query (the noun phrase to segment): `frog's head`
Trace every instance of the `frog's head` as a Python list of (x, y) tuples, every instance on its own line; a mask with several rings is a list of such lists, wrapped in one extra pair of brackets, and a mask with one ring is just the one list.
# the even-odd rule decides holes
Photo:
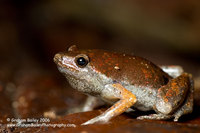
[(54, 56), (54, 61), (57, 65), (60, 72), (67, 76), (75, 76), (77, 78), (82, 78), (79, 76), (82, 76), (88, 72), (88, 68), (87, 66), (90, 61), (89, 58), (85, 52), (81, 51), (80, 52), (76, 46), (77, 45), (72, 45), (72, 46), (68, 48), (68, 50), (64, 52), (58, 53)]
[[(99, 50), (80, 50), (74, 45), (70, 47), (69, 47), (67, 51), (59, 53), (54, 56), (54, 61), (57, 65), (60, 72), (64, 74), (73, 88), (78, 89), (78, 90), (91, 95), (99, 95), (102, 88), (102, 82), (110, 82), (110, 80), (108, 81), (106, 77), (101, 75), (100, 71), (97, 71), (96, 67), (97, 68), (101, 68), (102, 64), (103, 64), (104, 60), (102, 60), (102, 55), (103, 51)], [(105, 77), (100, 79), (99, 78), (100, 76)], [(106, 78), (105, 79), (105, 80), (102, 79)], [(95, 92), (94, 90), (95, 87)]]

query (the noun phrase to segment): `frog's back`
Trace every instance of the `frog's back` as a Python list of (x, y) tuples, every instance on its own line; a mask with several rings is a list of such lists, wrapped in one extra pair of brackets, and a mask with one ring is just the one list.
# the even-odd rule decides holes
[(141, 86), (147, 86), (150, 88), (159, 88), (164, 85), (167, 84), (168, 81), (171, 77), (160, 69), (160, 68), (151, 62), (143, 58), (136, 56), (129, 55), (112, 52), (110, 52), (102, 50), (88, 50), (87, 53), (90, 59), (90, 63), (94, 70), (98, 72), (102, 73), (109, 78), (114, 79), (112, 80), (120, 83)]

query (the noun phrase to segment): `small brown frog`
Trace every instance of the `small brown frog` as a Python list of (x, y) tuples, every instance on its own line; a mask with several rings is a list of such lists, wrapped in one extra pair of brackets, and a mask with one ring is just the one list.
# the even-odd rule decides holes
[(112, 106), (100, 115), (82, 124), (83, 125), (98, 123), (106, 123), (112, 118), (132, 108), (143, 111), (153, 110), (157, 113), (154, 114), (136, 117), (139, 119), (152, 119), (163, 120), (170, 119), (174, 117), (174, 121), (178, 121), (179, 117), (185, 114), (191, 113), (193, 109), (193, 82), (192, 75), (184, 72), (182, 68), (178, 66), (162, 66), (160, 67), (141, 57), (102, 50), (95, 49), (93, 50), (79, 50), (74, 44), (65, 52), (59, 53), (55, 55), (54, 60), (57, 65), (60, 72), (63, 73), (72, 87), (88, 95), (88, 98), (82, 108), (79, 108), (79, 111), (89, 111), (103, 103), (98, 99), (100, 99), (106, 103), (112, 104)]

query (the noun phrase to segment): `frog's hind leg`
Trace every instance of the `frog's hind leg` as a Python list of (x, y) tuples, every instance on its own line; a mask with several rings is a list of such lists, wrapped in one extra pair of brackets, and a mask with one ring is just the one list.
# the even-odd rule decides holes
[(160, 88), (158, 91), (156, 104), (154, 109), (158, 112), (165, 115), (172, 115), (175, 117), (174, 121), (177, 121), (180, 116), (184, 114), (186, 114), (192, 111), (193, 105), (193, 82), (192, 77), (190, 74), (184, 73), (183, 74), (174, 79), (170, 80), (168, 84)]
[(190, 74), (184, 73), (183, 74), (169, 81), (168, 84), (158, 89), (157, 96), (156, 105), (155, 103), (154, 110), (159, 114), (154, 114), (146, 116), (141, 116), (137, 118), (140, 119), (155, 119), (160, 120), (169, 119), (173, 117), (175, 117), (174, 121), (177, 121), (180, 116), (184, 114), (186, 114), (192, 111), (193, 105), (193, 81)]
[[(189, 73), (188, 76), (190, 80), (190, 88), (188, 94), (188, 96), (184, 102), (182, 107), (176, 112), (175, 112), (173, 116), (175, 117), (174, 120), (174, 121), (178, 121), (178, 120), (180, 117), (181, 116), (185, 114), (191, 113), (193, 110), (193, 97), (194, 85), (192, 77)], [(160, 66), (163, 71), (167, 73), (171, 76), (175, 78), (176, 77), (180, 76), (184, 71), (182, 67), (180, 66)]]
[(178, 120), (182, 115), (191, 113), (193, 110), (193, 97), (194, 87), (193, 83), (194, 85), (192, 77), (190, 75), (190, 85), (191, 83), (190, 89), (188, 95), (188, 96), (184, 102), (182, 107), (179, 109), (178, 110), (178, 111), (174, 113), (174, 118), (175, 116), (174, 121), (178, 121)]

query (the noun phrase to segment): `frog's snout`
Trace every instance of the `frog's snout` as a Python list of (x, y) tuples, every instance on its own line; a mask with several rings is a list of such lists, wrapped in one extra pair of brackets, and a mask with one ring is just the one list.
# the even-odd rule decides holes
[(54, 62), (56, 63), (61, 62), (62, 58), (62, 55), (59, 53), (57, 53), (54, 57)]

